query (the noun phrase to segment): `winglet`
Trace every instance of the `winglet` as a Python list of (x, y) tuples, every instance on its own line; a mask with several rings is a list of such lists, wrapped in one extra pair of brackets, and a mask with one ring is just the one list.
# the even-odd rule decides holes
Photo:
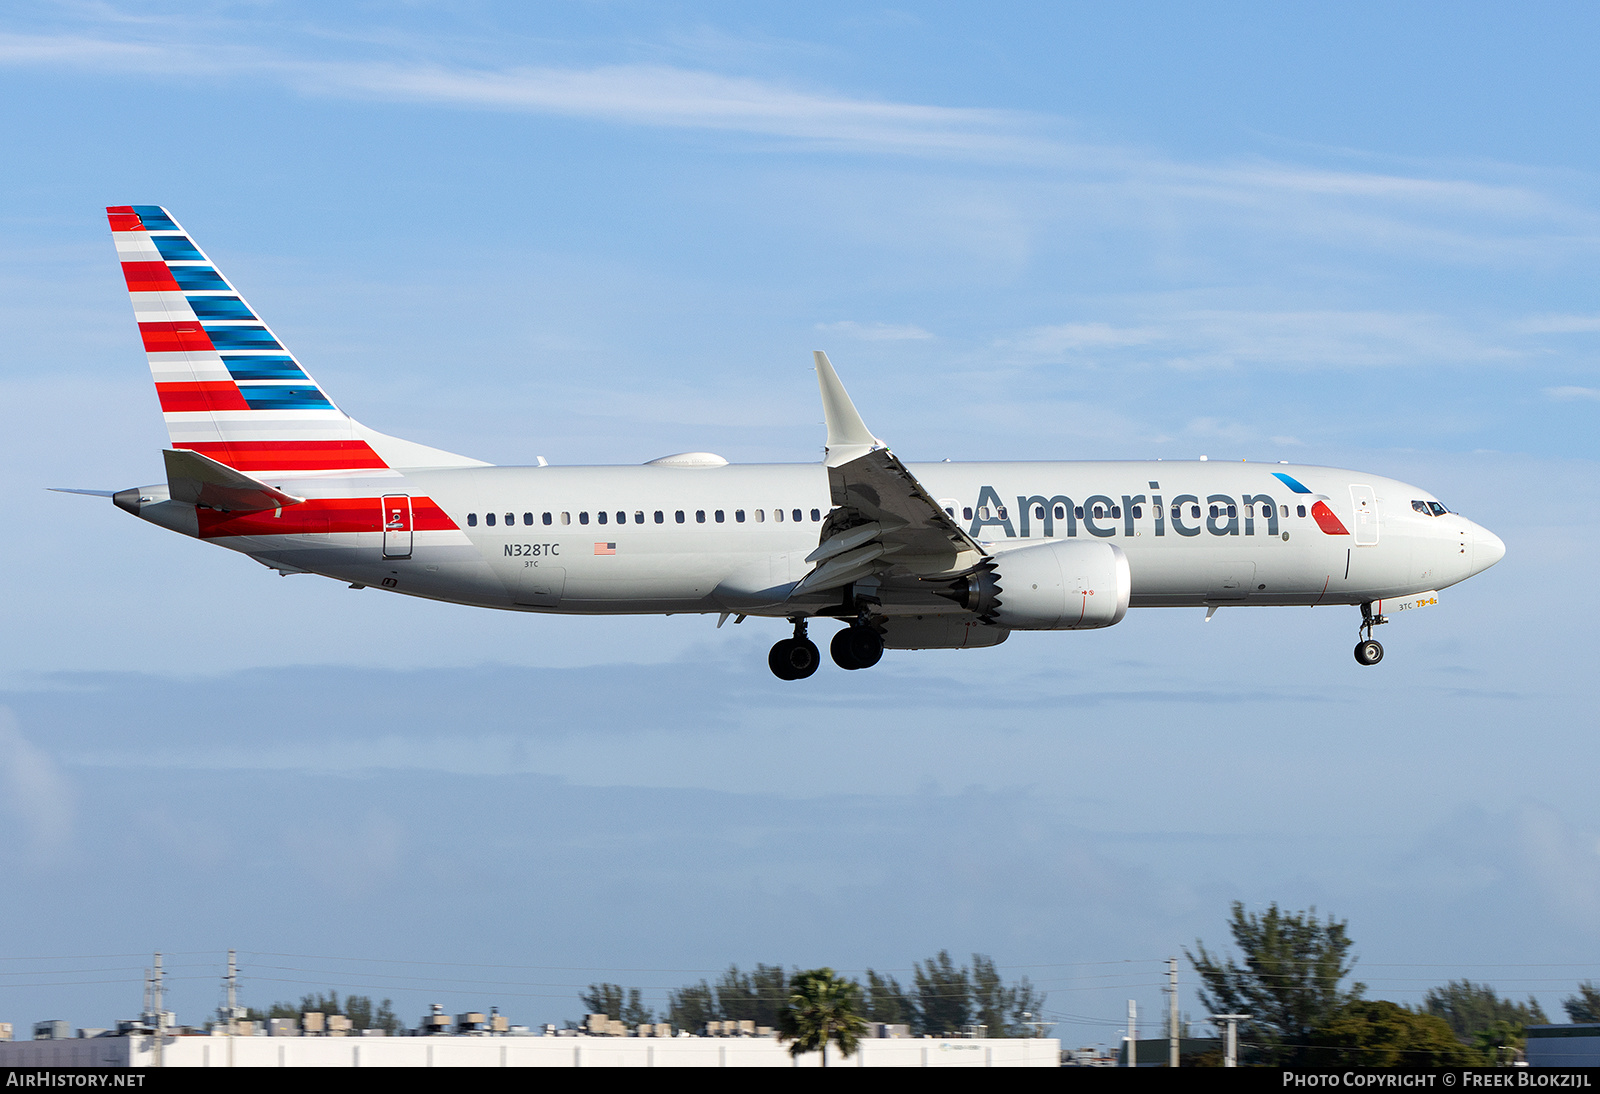
[(826, 453), (825, 465), (829, 467), (837, 467), (885, 445), (868, 430), (825, 353), (821, 351), (813, 351), (827, 428)]

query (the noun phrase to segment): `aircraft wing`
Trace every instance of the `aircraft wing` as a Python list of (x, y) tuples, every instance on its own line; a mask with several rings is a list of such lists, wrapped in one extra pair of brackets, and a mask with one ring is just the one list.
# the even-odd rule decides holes
[(163, 451), (171, 496), (173, 500), (219, 510), (245, 512), (277, 508), (300, 503), (303, 499), (283, 492), (198, 452), (168, 449)]
[(956, 577), (978, 566), (988, 555), (926, 491), (901, 461), (868, 431), (824, 353), (814, 353), (828, 429), (826, 462), (833, 506), (823, 526), (819, 546), (806, 559), (816, 565), (795, 587), (792, 597), (838, 589), (869, 576), (922, 579)]

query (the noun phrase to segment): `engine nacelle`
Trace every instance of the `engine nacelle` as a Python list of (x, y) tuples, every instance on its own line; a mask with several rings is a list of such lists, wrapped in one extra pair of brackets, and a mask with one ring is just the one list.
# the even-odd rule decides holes
[(990, 569), (967, 579), (955, 598), (964, 606), (1000, 626), (1020, 630), (1092, 629), (1114, 625), (1126, 615), (1131, 592), (1131, 574), (1125, 553), (1117, 545), (1101, 542), (1057, 541), (1005, 551), (991, 560)]

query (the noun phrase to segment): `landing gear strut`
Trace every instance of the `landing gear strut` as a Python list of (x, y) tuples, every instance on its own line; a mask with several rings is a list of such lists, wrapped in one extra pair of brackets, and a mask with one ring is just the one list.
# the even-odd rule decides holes
[(796, 680), (806, 678), (814, 674), (820, 663), (820, 651), (807, 637), (807, 625), (804, 617), (797, 617), (793, 620), (795, 629), (793, 638), (780, 641), (774, 645), (769, 653), (769, 666), (774, 675), (783, 680)]
[(1364, 666), (1375, 665), (1382, 660), (1384, 653), (1382, 645), (1372, 638), (1372, 627), (1388, 622), (1385, 616), (1372, 614), (1372, 602), (1365, 602), (1361, 605), (1362, 621), (1359, 630), (1365, 637), (1355, 646), (1354, 653), (1355, 661)]

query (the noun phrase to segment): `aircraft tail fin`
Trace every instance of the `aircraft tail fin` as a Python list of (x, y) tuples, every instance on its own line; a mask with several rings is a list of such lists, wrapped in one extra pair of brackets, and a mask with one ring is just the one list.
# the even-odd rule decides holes
[(235, 470), (255, 476), (307, 472), (372, 472), (390, 468), (483, 465), (479, 461), (388, 437), (364, 427), (340, 410), (217, 268), (162, 206), (108, 206), (107, 214), (173, 447), (198, 453)]

